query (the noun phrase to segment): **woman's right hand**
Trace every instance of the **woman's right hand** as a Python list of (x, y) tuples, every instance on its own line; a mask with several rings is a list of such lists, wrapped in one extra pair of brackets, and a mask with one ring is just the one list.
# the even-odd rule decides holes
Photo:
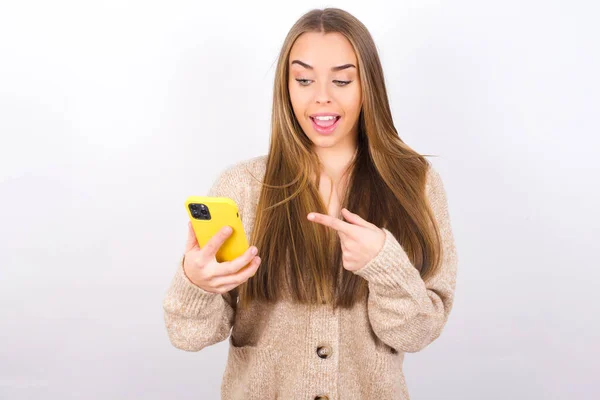
[(191, 222), (188, 222), (188, 233), (183, 266), (185, 274), (192, 283), (204, 290), (209, 292), (223, 294), (242, 284), (254, 275), (260, 264), (260, 257), (256, 256), (257, 250), (256, 246), (251, 246), (240, 256), (233, 260), (220, 263), (216, 260), (216, 254), (222, 245), (232, 233), (231, 227), (226, 226), (210, 238), (204, 247), (200, 248), (194, 231)]

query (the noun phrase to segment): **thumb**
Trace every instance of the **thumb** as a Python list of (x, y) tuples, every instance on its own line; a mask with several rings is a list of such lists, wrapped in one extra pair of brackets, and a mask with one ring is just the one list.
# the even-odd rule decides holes
[(344, 208), (342, 210), (342, 214), (344, 218), (345, 219), (349, 222), (353, 224), (365, 227), (370, 227), (372, 224), (362, 218), (357, 214), (350, 212), (348, 209)]
[(195, 249), (196, 248), (200, 248), (196, 237), (194, 229), (193, 229), (191, 221), (188, 221), (188, 233), (185, 250), (186, 253), (191, 250)]

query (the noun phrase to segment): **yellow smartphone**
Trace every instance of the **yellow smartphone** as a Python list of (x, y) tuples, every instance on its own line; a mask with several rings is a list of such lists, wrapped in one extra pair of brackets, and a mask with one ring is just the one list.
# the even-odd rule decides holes
[(243, 254), (249, 247), (246, 234), (239, 213), (238, 207), (233, 199), (226, 197), (196, 196), (189, 196), (185, 202), (186, 209), (199, 244), (201, 248), (205, 245), (212, 236), (217, 233), (226, 225), (232, 226), (233, 231), (217, 252), (216, 257), (217, 262), (231, 261)]

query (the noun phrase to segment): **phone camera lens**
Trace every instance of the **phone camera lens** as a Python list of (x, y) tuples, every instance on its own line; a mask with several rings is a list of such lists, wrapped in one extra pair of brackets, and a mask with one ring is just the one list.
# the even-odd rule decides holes
[(189, 209), (192, 217), (199, 220), (210, 220), (211, 218), (209, 209), (205, 204), (199, 203), (193, 203), (189, 204)]

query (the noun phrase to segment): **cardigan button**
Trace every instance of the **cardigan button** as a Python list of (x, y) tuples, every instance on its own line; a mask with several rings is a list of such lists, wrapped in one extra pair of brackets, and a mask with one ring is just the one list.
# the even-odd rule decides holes
[(320, 358), (325, 359), (326, 359), (331, 355), (332, 351), (331, 347), (329, 346), (321, 346), (317, 348), (317, 354)]
[(329, 400), (329, 397), (325, 395), (320, 395), (315, 397), (315, 400)]

